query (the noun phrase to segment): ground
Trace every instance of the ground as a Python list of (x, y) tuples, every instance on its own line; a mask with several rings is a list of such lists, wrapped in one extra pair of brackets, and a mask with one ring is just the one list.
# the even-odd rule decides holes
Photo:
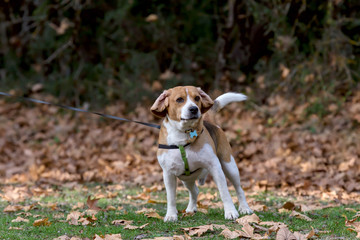
[[(223, 127), (230, 142), (240, 171), (243, 187), (259, 219), (247, 225), (222, 220), (222, 208), (217, 205), (218, 199), (217, 195), (206, 204), (207, 214), (199, 212), (192, 216), (185, 216), (177, 223), (162, 223), (161, 219), (151, 219), (134, 213), (144, 207), (153, 209), (161, 216), (165, 215), (164, 190), (152, 193), (161, 203), (148, 202), (148, 195), (138, 200), (132, 198), (141, 192), (137, 187), (144, 186), (148, 188), (162, 186), (162, 171), (156, 160), (157, 138), (158, 130), (134, 124), (100, 118), (96, 116), (71, 112), (50, 106), (15, 102), (0, 98), (0, 172), (1, 184), (0, 194), (2, 212), (9, 206), (20, 205), (12, 211), (6, 211), (1, 220), (3, 224), (1, 230), (7, 234), (5, 239), (12, 239), (27, 237), (35, 239), (39, 236), (59, 237), (63, 235), (93, 238), (96, 234), (103, 236), (120, 231), (125, 240), (145, 233), (147, 239), (159, 236), (189, 235), (190, 230), (181, 229), (207, 224), (209, 229), (204, 238), (211, 236), (222, 238), (223, 227), (208, 224), (224, 225), (237, 235), (245, 225), (254, 229), (254, 233), (264, 236), (268, 231), (271, 237), (276, 237), (279, 231), (269, 232), (271, 226), (261, 225), (264, 221), (283, 222), (291, 232), (300, 232), (308, 237), (312, 230), (321, 238), (354, 238), (359, 230), (358, 217), (360, 185), (360, 136), (359, 132), (360, 114), (360, 94), (359, 90), (346, 99), (329, 101), (327, 105), (320, 104), (316, 98), (300, 103), (278, 96), (271, 97), (261, 106), (251, 101), (231, 104), (218, 115), (218, 123)], [(160, 123), (149, 112), (150, 103), (144, 104), (129, 112), (123, 103), (118, 103), (100, 110), (105, 113), (148, 122)], [(96, 214), (84, 215), (83, 211), (90, 206), (79, 207), (79, 218), (75, 221), (88, 221), (84, 226), (70, 225), (71, 219), (67, 219), (77, 202), (86, 203), (88, 196), (99, 199), (100, 208), (114, 207)], [(150, 223), (142, 229), (123, 230), (124, 226), (113, 226), (112, 221), (118, 219), (133, 220), (131, 227)], [(89, 187), (93, 183), (99, 184), (98, 188), (110, 195), (98, 196), (96, 187)], [(33, 94), (35, 98), (57, 102), (53, 97)], [(45, 226), (34, 226), (35, 215), (40, 215), (39, 219), (49, 219), (38, 224)], [(215, 193), (210, 177), (205, 192)], [(280, 208), (287, 202), (291, 202), (289, 212)], [(184, 209), (186, 197), (179, 201), (179, 209)], [(20, 223), (11, 222), (18, 217), (27, 218), (29, 222), (19, 219)], [(8, 229), (11, 227), (18, 227), (24, 230)], [(313, 220), (308, 222), (303, 215)]]

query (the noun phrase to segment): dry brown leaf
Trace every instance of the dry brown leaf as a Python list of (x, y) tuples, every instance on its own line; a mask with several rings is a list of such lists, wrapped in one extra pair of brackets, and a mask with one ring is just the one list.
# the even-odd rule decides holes
[(158, 16), (155, 14), (152, 14), (148, 15), (145, 19), (146, 22), (154, 22), (158, 20)]
[(7, 229), (12, 230), (25, 230), (23, 228), (19, 227), (10, 227)]
[(12, 220), (11, 222), (29, 222), (29, 219), (25, 219), (21, 217), (17, 217), (17, 218)]
[(188, 231), (188, 234), (191, 236), (197, 235), (197, 237), (199, 237), (201, 236), (208, 231), (213, 231), (214, 229), (213, 230), (213, 225), (211, 224), (209, 225), (204, 225), (195, 227), (183, 228), (181, 228), (185, 231)]
[(108, 206), (107, 206), (105, 210), (108, 211), (115, 211), (116, 209), (116, 207), (110, 205)]
[(128, 195), (127, 198), (130, 200), (148, 200), (150, 199), (150, 195), (147, 195), (149, 194), (144, 192), (142, 193), (141, 193), (135, 196)]
[(259, 224), (263, 226), (265, 225), (266, 226), (272, 226), (268, 229), (269, 233), (270, 234), (274, 232), (276, 232), (280, 229), (283, 228), (287, 228), (287, 225), (285, 223), (281, 222), (265, 221), (267, 222), (260, 222)]
[(140, 210), (134, 212), (137, 214), (148, 213), (152, 212), (156, 212), (156, 210), (152, 208), (143, 208)]
[(94, 240), (122, 240), (121, 234), (105, 234), (105, 236), (103, 236), (103, 237), (96, 234), (95, 233)]
[(98, 211), (102, 211), (103, 209), (97, 206), (97, 204), (99, 200), (98, 198), (91, 199), (90, 196), (88, 196), (87, 201), (88, 202), (86, 202), (89, 209), (92, 210)]
[(131, 229), (129, 230), (138, 229), (142, 229), (146, 227), (146, 226), (150, 224), (148, 223), (145, 224), (140, 226), (134, 226), (129, 224), (125, 225), (124, 229)]
[(276, 235), (276, 240), (297, 240), (295, 236), (293, 234), (287, 227), (284, 227), (279, 229)]
[(133, 220), (123, 220), (119, 219), (121, 220), (116, 220), (112, 221), (112, 225), (117, 225), (115, 226), (122, 225), (129, 225), (133, 223)]
[(156, 212), (151, 212), (143, 214), (149, 218), (150, 218), (165, 219)]
[(155, 192), (162, 191), (163, 187), (162, 185), (155, 185), (149, 188), (144, 186), (142, 186), (143, 190), (144, 194), (145, 193)]
[(60, 236), (56, 238), (52, 239), (55, 240), (70, 240), (71, 238), (70, 237), (66, 235), (61, 235), (63, 236)]
[(163, 204), (166, 204), (167, 203), (166, 200), (162, 200), (148, 199), (147, 203)]
[(228, 229), (225, 229), (219, 234), (225, 237), (227, 239), (233, 239), (238, 238), (242, 235), (238, 232), (240, 231), (232, 231)]
[(83, 209), (85, 205), (83, 202), (79, 202), (71, 208), (73, 209), (71, 210), (79, 209)]
[(240, 218), (236, 219), (236, 222), (239, 224), (243, 225), (247, 223), (258, 223), (260, 222), (260, 218), (255, 214), (251, 214), (253, 215), (246, 215)]
[(296, 205), (292, 202), (286, 202), (282, 207), (282, 208), (290, 211), (294, 210)]
[(3, 212), (15, 212), (23, 209), (23, 206), (17, 205), (8, 205), (8, 206), (4, 208)]
[(346, 215), (344, 215), (345, 219), (345, 226), (349, 227), (348, 230), (353, 231), (357, 233), (357, 238), (360, 238), (360, 222), (356, 220), (360, 217), (359, 214), (356, 214), (354, 218), (353, 216), (353, 219), (349, 220), (347, 219)]
[(35, 220), (33, 224), (33, 226), (50, 226), (52, 223), (48, 221), (48, 218), (44, 218), (44, 219)]
[(191, 217), (195, 215), (197, 213), (195, 212), (187, 212), (184, 210), (181, 215), (183, 217)]
[(76, 211), (72, 211), (74, 212), (70, 212), (67, 217), (66, 220), (70, 225), (79, 225), (79, 221), (78, 223), (79, 218), (83, 216), (83, 213)]
[(260, 212), (266, 212), (268, 211), (268, 207), (266, 205), (260, 204), (254, 204), (256, 205), (252, 205), (250, 206), (253, 211)]
[(308, 221), (312, 221), (313, 220), (309, 217), (305, 215), (295, 211), (291, 211), (293, 212), (288, 216), (292, 217), (296, 217), (296, 218)]

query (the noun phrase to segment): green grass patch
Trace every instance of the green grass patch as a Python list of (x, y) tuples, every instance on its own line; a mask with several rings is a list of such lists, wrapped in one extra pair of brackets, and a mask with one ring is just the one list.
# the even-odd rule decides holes
[[(161, 219), (149, 218), (143, 214), (134, 213), (143, 208), (153, 208), (160, 216), (164, 216), (166, 212), (166, 203), (146, 203), (146, 200), (135, 200), (131, 198), (143, 192), (142, 188), (129, 188), (117, 190), (100, 185), (78, 185), (72, 188), (54, 188), (53, 194), (45, 196), (34, 196), (16, 204), (26, 206), (36, 203), (34, 208), (27, 212), (23, 210), (5, 213), (4, 209), (10, 204), (5, 200), (0, 201), (0, 239), (51, 239), (65, 235), (72, 237), (88, 238), (92, 239), (95, 235), (116, 234), (121, 233), (123, 239), (137, 239), (161, 237), (171, 237), (175, 235), (184, 235), (184, 228), (210, 224), (226, 225), (231, 230), (241, 230), (242, 226), (234, 221), (224, 220), (223, 208), (209, 208), (207, 214), (199, 212), (192, 216), (179, 216), (179, 221), (174, 223), (164, 223)], [(360, 204), (344, 205), (306, 212), (304, 214), (313, 220), (309, 222), (295, 217), (289, 217), (290, 213), (277, 211), (286, 201), (296, 201), (295, 197), (280, 197), (270, 192), (262, 192), (250, 197), (248, 200), (268, 206), (268, 211), (255, 212), (262, 222), (266, 221), (283, 222), (288, 226), (291, 231), (296, 231), (306, 234), (314, 228), (318, 235), (317, 239), (330, 239), (334, 238), (347, 239), (355, 239), (356, 234), (346, 228), (344, 215), (350, 220), (360, 208)], [(96, 219), (89, 225), (70, 225), (66, 218), (73, 211), (85, 212), (87, 208), (86, 202), (88, 197), (105, 196), (98, 201), (97, 206), (104, 209), (111, 205), (115, 210), (100, 211), (95, 215)], [(142, 229), (127, 230), (122, 226), (113, 226), (112, 221), (121, 219), (132, 220), (134, 226), (148, 225)], [(178, 191), (177, 202), (178, 211), (185, 209), (188, 201), (187, 191), (182, 188)], [(206, 233), (199, 237), (194, 236), (193, 239), (225, 239), (220, 234), (223, 229), (216, 229)], [(162, 201), (166, 200), (165, 190), (149, 193), (151, 199)], [(33, 226), (34, 220), (48, 218), (50, 226)], [(209, 188), (201, 188), (200, 191), (204, 193), (216, 193), (217, 189)], [(28, 222), (11, 222), (19, 216), (29, 220)], [(220, 202), (218, 195), (211, 202)], [(264, 235), (265, 231), (255, 230), (259, 234)], [(275, 239), (275, 232), (270, 236)], [(79, 204), (80, 208), (72, 209)], [(320, 204), (328, 205), (327, 201)], [(22, 228), (20, 229), (9, 229), (11, 228)]]

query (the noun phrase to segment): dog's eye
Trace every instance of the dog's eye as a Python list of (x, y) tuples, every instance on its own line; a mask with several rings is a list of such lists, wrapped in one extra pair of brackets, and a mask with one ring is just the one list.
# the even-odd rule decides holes
[(176, 99), (176, 102), (179, 103), (183, 103), (184, 101), (185, 100), (181, 97), (180, 97)]
[(198, 102), (200, 99), (199, 95), (198, 97), (197, 95), (195, 98), (195, 102), (196, 100)]

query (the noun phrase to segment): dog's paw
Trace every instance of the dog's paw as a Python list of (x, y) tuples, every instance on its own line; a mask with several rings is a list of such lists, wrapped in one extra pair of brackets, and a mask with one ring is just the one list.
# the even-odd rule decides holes
[(253, 213), (253, 212), (250, 208), (250, 207), (246, 205), (247, 206), (241, 206), (240, 204), (239, 209), (239, 213), (243, 215), (248, 215)]
[(185, 213), (191, 213), (189, 212), (196, 213), (197, 211), (197, 206), (196, 205), (194, 206), (188, 206), (185, 211), (187, 212)]
[(234, 210), (229, 211), (225, 211), (225, 219), (232, 220), (234, 220), (238, 218), (239, 216), (238, 210), (237, 212), (235, 208)]
[(166, 214), (166, 216), (164, 218), (164, 222), (175, 222), (179, 219), (178, 218), (177, 214)]

